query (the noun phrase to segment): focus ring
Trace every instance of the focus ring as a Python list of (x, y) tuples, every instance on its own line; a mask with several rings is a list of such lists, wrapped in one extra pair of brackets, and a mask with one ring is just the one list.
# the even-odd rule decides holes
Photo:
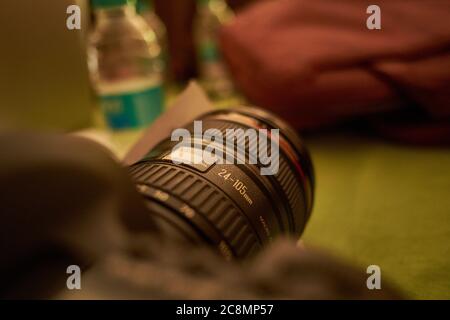
[(245, 257), (257, 250), (260, 245), (259, 240), (246, 218), (229, 198), (225, 197), (219, 189), (209, 182), (197, 175), (184, 168), (171, 164), (142, 162), (132, 166), (129, 171), (136, 182), (151, 185), (161, 189), (181, 199), (194, 208), (206, 218), (212, 225), (218, 229), (237, 257)]

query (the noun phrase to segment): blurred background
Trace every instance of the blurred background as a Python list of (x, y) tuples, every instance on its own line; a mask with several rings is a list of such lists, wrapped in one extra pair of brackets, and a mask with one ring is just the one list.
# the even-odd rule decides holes
[[(304, 236), (305, 245), (320, 246), (361, 266), (379, 265), (384, 275), (412, 298), (450, 298), (450, 41), (450, 2), (446, 0), (379, 0), (381, 29), (370, 30), (366, 21), (373, 13), (366, 10), (373, 2), (362, 0), (140, 0), (135, 1), (117, 0), (32, 0), (0, 3), (0, 10), (0, 96), (0, 130), (68, 132), (89, 136), (110, 146), (120, 159), (152, 122), (170, 106), (171, 102), (190, 80), (197, 80), (217, 108), (245, 104), (254, 104), (268, 109), (283, 117), (302, 133), (311, 152), (317, 175), (317, 193), (313, 214)], [(75, 11), (67, 11), (73, 3), (81, 8), (80, 29), (69, 29), (67, 23), (76, 23)]]

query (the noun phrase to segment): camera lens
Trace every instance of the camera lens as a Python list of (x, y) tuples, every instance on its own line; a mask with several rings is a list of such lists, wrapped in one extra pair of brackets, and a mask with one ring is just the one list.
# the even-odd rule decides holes
[[(184, 134), (189, 133), (193, 140), (180, 146), (180, 139), (174, 140), (174, 135), (161, 142), (141, 160), (130, 167), (130, 172), (136, 183), (138, 191), (144, 196), (150, 213), (164, 226), (165, 232), (195, 242), (206, 243), (218, 249), (221, 254), (228, 259), (235, 258), (244, 258), (251, 255), (280, 235), (301, 236), (312, 209), (314, 184), (313, 170), (310, 158), (304, 144), (294, 130), (276, 116), (262, 109), (251, 107), (239, 107), (228, 109), (220, 109), (203, 115), (182, 129)], [(213, 161), (200, 157), (200, 161), (192, 161), (196, 156), (204, 154), (212, 149)]]

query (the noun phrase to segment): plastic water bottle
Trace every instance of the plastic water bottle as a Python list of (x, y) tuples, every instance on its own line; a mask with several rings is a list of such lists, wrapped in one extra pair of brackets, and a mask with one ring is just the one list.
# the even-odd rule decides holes
[(200, 80), (204, 87), (211, 96), (221, 98), (229, 96), (233, 92), (233, 87), (226, 68), (222, 60), (217, 40), (219, 28), (233, 17), (233, 13), (224, 0), (198, 0), (197, 6), (198, 12), (195, 30), (195, 34), (197, 45), (199, 60), (199, 72)]
[(155, 32), (151, 28), (136, 12), (134, 2), (129, 0), (92, 0), (96, 18), (96, 25), (90, 37), (90, 45), (88, 51), (88, 62), (94, 87), (99, 97), (101, 107), (105, 116), (106, 121), (112, 129), (117, 129), (142, 127), (152, 122), (163, 110), (164, 96), (162, 83), (163, 65), (161, 58), (161, 47), (157, 40)]

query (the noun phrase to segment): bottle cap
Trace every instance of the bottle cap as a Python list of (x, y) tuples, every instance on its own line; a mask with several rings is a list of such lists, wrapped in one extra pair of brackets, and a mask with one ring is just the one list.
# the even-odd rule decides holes
[(199, 0), (197, 1), (199, 5), (204, 6), (208, 5), (210, 1), (208, 0)]
[(148, 0), (137, 0), (137, 12), (139, 13), (143, 13), (149, 11), (153, 11), (153, 5), (152, 1)]
[(130, 5), (134, 6), (136, 1), (134, 0), (92, 0), (92, 4), (94, 8), (110, 8), (119, 6)]

